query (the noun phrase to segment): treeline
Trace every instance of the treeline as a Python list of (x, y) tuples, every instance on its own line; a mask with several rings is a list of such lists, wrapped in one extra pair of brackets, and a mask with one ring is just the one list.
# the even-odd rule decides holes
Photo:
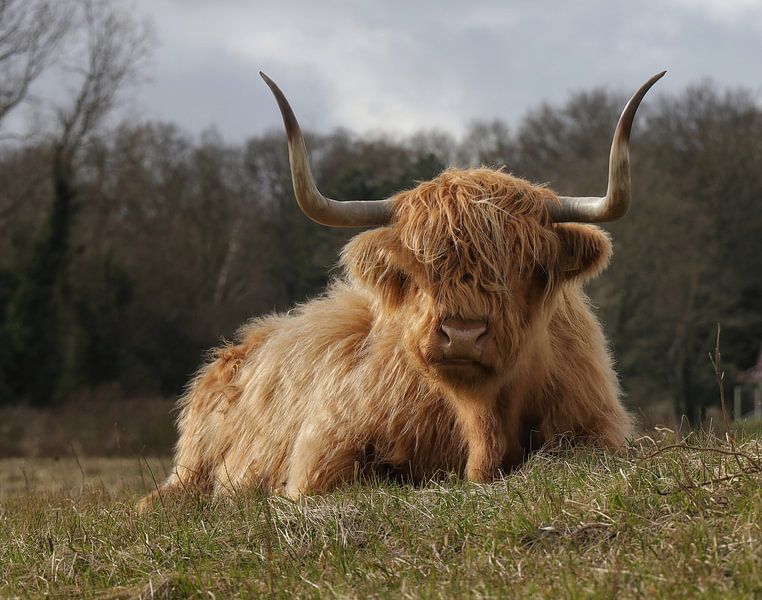
[[(125, 396), (176, 395), (198, 365), (204, 352), (252, 316), (288, 308), (320, 292), (335, 271), (337, 253), (353, 232), (318, 227), (301, 214), (293, 198), (284, 135), (280, 130), (231, 146), (212, 131), (197, 139), (165, 123), (126, 123), (116, 128), (106, 127), (123, 90), (133, 82), (152, 46), (146, 27), (115, 0), (1, 0), (0, 5), (0, 404), (52, 405), (83, 391), (109, 386)], [(727, 381), (753, 361), (762, 338), (762, 110), (748, 91), (725, 91), (706, 83), (669, 97), (650, 96), (640, 111), (632, 143), (634, 200), (628, 217), (611, 225), (616, 254), (610, 269), (588, 287), (611, 340), (630, 405), (667, 405), (696, 424), (718, 396), (708, 353), (714, 348), (716, 323), (723, 323), (722, 351)], [(604, 194), (610, 138), (624, 98), (601, 91), (578, 94), (562, 105), (543, 105), (532, 111), (512, 130), (499, 121), (472, 124), (463, 138), (431, 131), (402, 138), (379, 136), (364, 138), (345, 131), (307, 137), (314, 168), (322, 192), (340, 199), (382, 198), (430, 178), (448, 166), (498, 166), (569, 195)], [(71, 97), (34, 114), (43, 116), (40, 136), (18, 139), (3, 130), (7, 115), (30, 101), (33, 81), (51, 68), (64, 77)]]
[[(280, 131), (250, 139), (245, 145), (229, 145), (212, 131), (197, 140), (168, 124), (127, 125), (88, 140), (70, 178), (73, 207), (70, 224), (56, 222), (56, 178), (51, 173), (52, 148), (44, 143), (8, 150), (1, 157), (0, 313), (3, 317), (0, 391), (2, 402), (53, 403), (80, 389), (117, 382), (126, 394), (178, 394), (204, 352), (252, 316), (289, 307), (319, 293), (335, 270), (338, 251), (353, 232), (318, 227), (301, 214), (293, 198), (284, 137)], [(613, 264), (589, 289), (610, 338), (630, 404), (640, 406), (667, 401), (695, 423), (718, 395), (708, 354), (713, 347), (716, 322), (723, 324), (722, 351), (728, 378), (754, 360), (762, 335), (762, 108), (745, 92), (725, 92), (705, 84), (676, 96), (647, 103), (633, 137), (634, 205), (625, 219), (609, 226), (616, 244)], [(381, 198), (430, 178), (449, 165), (505, 165), (508, 170), (568, 194), (603, 194), (611, 133), (623, 98), (598, 91), (577, 95), (563, 105), (544, 105), (527, 115), (513, 132), (500, 122), (475, 123), (461, 140), (440, 132), (427, 132), (401, 139), (360, 137), (344, 132), (307, 136), (316, 176), (323, 192), (336, 198)], [(57, 226), (66, 229), (44, 253), (39, 250)], [(54, 282), (45, 277), (47, 268), (57, 272)]]

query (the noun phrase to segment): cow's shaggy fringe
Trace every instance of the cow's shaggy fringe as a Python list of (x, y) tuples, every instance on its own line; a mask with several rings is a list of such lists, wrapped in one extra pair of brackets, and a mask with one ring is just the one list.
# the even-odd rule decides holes
[(510, 278), (556, 258), (558, 239), (551, 229), (545, 202), (556, 198), (550, 190), (498, 171), (483, 168), (469, 171), (449, 169), (436, 178), (400, 195), (397, 201), (397, 220), (403, 245), (422, 263), (444, 281), (458, 281), (464, 272), (478, 273), (486, 290), (501, 291), (510, 287)]
[[(252, 321), (240, 330), (236, 342), (218, 349), (194, 379), (182, 400), (175, 470), (161, 491), (184, 493), (191, 488), (218, 495), (253, 486), (295, 497), (308, 492), (326, 490), (364, 473), (390, 473), (418, 480), (452, 470), (480, 482), (520, 463), (531, 449), (562, 434), (615, 449), (631, 433), (631, 420), (619, 402), (619, 388), (602, 332), (580, 284), (604, 268), (612, 250), (607, 235), (594, 226), (550, 223), (546, 204), (558, 200), (552, 191), (496, 170), (447, 170), (437, 178), (396, 196), (393, 224), (356, 235), (342, 251), (343, 276), (333, 282), (323, 296), (306, 303), (284, 315), (272, 315)], [(495, 349), (481, 367), (447, 372), (436, 367), (434, 341), (443, 318), (482, 319), (493, 327)]]

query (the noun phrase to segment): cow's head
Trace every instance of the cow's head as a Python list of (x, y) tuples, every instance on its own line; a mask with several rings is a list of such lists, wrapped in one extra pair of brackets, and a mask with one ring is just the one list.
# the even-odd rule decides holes
[(285, 97), (271, 80), (262, 74), (277, 99), (286, 127), (295, 196), (301, 208), (313, 220), (324, 225), (375, 227), (354, 237), (343, 251), (342, 262), (349, 275), (372, 291), (379, 319), (400, 333), (400, 341), (421, 371), (451, 387), (470, 388), (498, 385), (521, 359), (521, 351), (541, 336), (565, 284), (594, 277), (606, 264), (612, 251), (609, 238), (600, 228), (583, 224), (617, 220), (627, 212), (630, 200), (629, 135), (637, 107), (649, 89), (664, 73), (659, 73), (644, 84), (626, 105), (615, 131), (610, 156), (608, 190), (603, 198), (558, 196), (549, 189), (492, 169), (447, 170), (436, 178), (386, 200), (339, 202), (322, 196), (315, 185), (299, 125)]

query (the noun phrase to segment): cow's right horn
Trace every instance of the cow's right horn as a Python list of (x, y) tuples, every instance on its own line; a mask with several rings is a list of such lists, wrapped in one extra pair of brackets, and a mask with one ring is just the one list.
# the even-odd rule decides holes
[(289, 157), (294, 191), (297, 202), (304, 213), (315, 222), (332, 227), (359, 227), (380, 226), (390, 223), (392, 216), (392, 199), (369, 201), (337, 201), (323, 196), (318, 190), (311, 172), (306, 148), (298, 122), (287, 100), (276, 84), (266, 75), (260, 71), (261, 76), (270, 88), (275, 97), (281, 112), (288, 140)]

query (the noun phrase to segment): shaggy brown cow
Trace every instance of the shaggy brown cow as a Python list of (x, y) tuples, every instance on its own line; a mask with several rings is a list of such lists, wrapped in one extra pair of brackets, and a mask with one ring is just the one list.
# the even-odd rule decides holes
[(625, 107), (612, 142), (607, 196), (600, 198), (569, 198), (505, 173), (489, 169), (449, 169), (436, 178), (380, 202), (339, 202), (323, 197), (315, 186), (299, 126), (285, 97), (270, 79), (262, 75), (277, 99), (286, 127), (295, 195), (302, 210), (315, 221), (329, 226), (376, 226), (354, 237), (342, 251), (343, 276), (332, 282), (325, 294), (285, 314), (255, 319), (240, 330), (236, 343), (222, 347), (197, 375), (182, 401), (175, 471), (158, 491), (141, 502), (146, 507), (158, 494), (196, 489), (217, 495), (253, 485), (294, 498), (305, 493), (329, 490), (363, 470), (392, 469), (419, 480), (440, 471), (459, 471), (472, 481), (485, 482), (524, 460), (526, 430), (535, 429), (543, 442), (565, 433), (615, 450), (631, 432), (631, 419), (620, 403), (618, 383), (601, 329), (582, 290), (582, 283), (604, 269), (612, 252), (608, 235), (597, 227), (572, 222), (602, 222), (620, 218), (627, 210), (630, 197), (628, 138), (637, 106), (662, 72), (646, 82)]

